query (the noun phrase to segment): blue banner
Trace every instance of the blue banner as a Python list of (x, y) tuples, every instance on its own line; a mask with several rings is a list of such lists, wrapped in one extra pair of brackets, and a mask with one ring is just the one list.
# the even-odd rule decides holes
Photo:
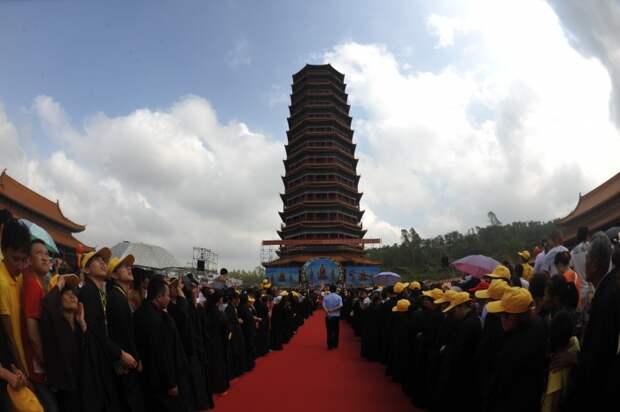
[(309, 286), (315, 287), (338, 283), (342, 281), (342, 268), (338, 263), (331, 259), (327, 258), (314, 258), (305, 263), (302, 269), (302, 273)]
[(345, 278), (347, 287), (367, 287), (373, 285), (373, 275), (379, 273), (379, 266), (377, 265), (360, 266), (356, 265), (350, 265), (345, 268), (346, 275)]
[(274, 286), (282, 287), (286, 288), (295, 287), (299, 287), (299, 281), (300, 267), (266, 267), (266, 276)]

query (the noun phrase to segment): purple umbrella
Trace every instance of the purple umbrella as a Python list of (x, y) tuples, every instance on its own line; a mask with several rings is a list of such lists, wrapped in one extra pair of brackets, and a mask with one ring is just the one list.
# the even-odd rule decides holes
[(373, 280), (375, 285), (379, 285), (384, 286), (393, 285), (397, 282), (401, 280), (401, 276), (393, 272), (381, 272), (373, 276)]
[(494, 259), (483, 255), (470, 255), (452, 262), (451, 266), (457, 270), (468, 274), (478, 278), (482, 277), (483, 275), (491, 273), (500, 263)]

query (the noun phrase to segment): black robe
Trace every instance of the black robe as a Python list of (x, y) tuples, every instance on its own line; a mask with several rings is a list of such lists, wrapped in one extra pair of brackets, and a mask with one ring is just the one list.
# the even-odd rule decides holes
[(230, 345), (232, 354), (231, 364), (229, 366), (230, 380), (240, 376), (247, 371), (248, 363), (246, 353), (245, 342), (242, 330), (238, 320), (239, 316), (236, 307), (229, 303), (225, 310), (225, 314), (229, 329), (232, 334), (230, 341)]
[(418, 371), (416, 369), (416, 359), (418, 351), (419, 337), (422, 332), (423, 318), (423, 313), (421, 309), (416, 309), (411, 312), (410, 320), (407, 324), (407, 346), (406, 351), (409, 353), (406, 355), (406, 363), (401, 367), (403, 368), (401, 381), (404, 393), (411, 397), (416, 389), (415, 386), (415, 376)]
[(479, 391), (475, 375), (471, 373), (476, 370), (476, 362), (475, 353), (482, 333), (480, 319), (473, 308), (462, 320), (453, 320), (454, 333), (446, 344), (445, 354), (438, 371), (438, 383), (435, 389), (435, 403), (437, 411), (452, 411), (459, 408), (466, 410), (480, 410), (480, 405)]
[(398, 312), (394, 313), (394, 317), (392, 329), (391, 353), (387, 367), (388, 372), (394, 382), (403, 383), (406, 376), (406, 369), (409, 364), (411, 355), (410, 350), (411, 344), (409, 340), (409, 336), (412, 322), (412, 312)]
[(255, 312), (253, 308), (246, 303), (239, 308), (239, 316), (243, 322), (241, 326), (243, 330), (248, 371), (252, 370), (255, 366), (256, 350), (255, 346), (256, 334), (256, 327), (254, 317)]
[(284, 321), (285, 315), (284, 304), (281, 300), (280, 302), (274, 304), (272, 311), (271, 324), (271, 350), (283, 350), (284, 332)]
[(229, 332), (226, 320), (222, 312), (215, 306), (208, 306), (204, 308), (204, 316), (205, 332), (209, 338), (206, 348), (206, 355), (208, 362), (207, 376), (210, 387), (213, 393), (220, 394), (226, 392), (229, 388), (229, 380), (226, 362), (227, 356), (228, 338)]
[[(139, 362), (140, 357), (135, 344), (135, 337), (132, 313), (125, 291), (113, 280), (107, 281), (107, 307), (108, 329), (110, 337), (122, 350), (130, 354)], [(125, 410), (132, 412), (140, 412), (145, 411), (138, 370), (134, 369), (125, 374), (120, 375), (117, 380), (119, 385), (118, 390), (121, 401)]]
[(88, 368), (90, 373), (97, 381), (99, 388), (92, 388), (101, 392), (101, 402), (92, 401), (94, 394), (83, 393), (84, 401), (89, 405), (89, 409), (94, 412), (105, 411), (118, 411), (121, 407), (118, 391), (117, 377), (114, 368), (114, 363), (120, 361), (121, 355), (121, 347), (110, 338), (107, 323), (107, 305), (102, 298), (101, 292), (91, 279), (87, 277), (85, 282), (79, 293), (79, 300), (83, 305), (90, 341), (87, 359), (89, 364)]
[(434, 379), (433, 372), (430, 366), (431, 354), (434, 350), (436, 346), (438, 333), (444, 318), (440, 310), (429, 310), (423, 307), (422, 312), (422, 332), (417, 335), (418, 341), (415, 366), (414, 383), (412, 388), (415, 388), (412, 394), (412, 399), (415, 405), (423, 408), (427, 406), (431, 400), (432, 390), (432, 382)]
[(255, 302), (256, 316), (262, 319), (258, 324), (258, 326), (255, 343), (256, 347), (256, 352), (257, 356), (262, 356), (266, 355), (269, 351), (269, 342), (270, 322), (267, 305), (259, 299)]
[[(177, 330), (171, 317), (165, 312), (158, 310), (151, 301), (145, 301), (134, 315), (134, 323), (137, 348), (142, 356), (143, 368), (142, 379), (143, 391), (148, 412), (170, 412), (189, 411), (190, 409), (186, 402), (186, 389), (185, 385), (188, 367)], [(176, 387), (180, 390), (178, 396), (168, 396), (168, 390)]]
[(585, 328), (581, 351), (578, 356), (578, 362), (575, 372), (576, 380), (574, 389), (570, 394), (564, 409), (574, 411), (593, 410), (604, 410), (617, 402), (617, 395), (620, 388), (620, 357), (618, 353), (620, 342), (620, 269), (616, 268), (600, 282), (592, 299), (589, 321)]
[(503, 345), (504, 339), (504, 332), (501, 323), (500, 314), (492, 313), (488, 313), (486, 316), (482, 333), (475, 357), (477, 361), (476, 372), (477, 374), (476, 379), (478, 383), (479, 395), (481, 399), (485, 399), (489, 396), (490, 374), (497, 360), (497, 357)]
[(382, 305), (379, 301), (378, 303), (372, 303), (364, 310), (363, 323), (361, 327), (362, 333), (361, 356), (370, 361), (376, 361), (380, 360), (381, 328), (380, 321), (382, 317)]
[(547, 350), (547, 331), (543, 320), (535, 317), (515, 331), (506, 332), (504, 342), (491, 372), (488, 396), (485, 397), (483, 410), (490, 412), (511, 412), (540, 410), (546, 374), (545, 362)]

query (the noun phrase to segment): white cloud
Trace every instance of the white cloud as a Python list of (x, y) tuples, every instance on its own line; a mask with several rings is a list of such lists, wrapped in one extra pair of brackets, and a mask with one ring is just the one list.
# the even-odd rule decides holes
[(79, 222), (88, 223), (88, 228), (79, 238), (90, 245), (113, 244), (122, 240), (144, 241), (169, 248), (185, 263), (191, 255), (191, 246), (211, 247), (220, 253), (222, 264), (239, 267), (252, 267), (259, 263), (258, 254), (261, 239), (274, 237), (279, 222), (277, 211), (281, 206), (278, 194), (281, 188), (279, 167), (284, 154), (282, 144), (265, 136), (251, 132), (245, 124), (236, 121), (225, 125), (219, 122), (213, 109), (206, 100), (193, 96), (184, 97), (166, 110), (139, 109), (125, 116), (109, 117), (102, 113), (88, 119), (79, 127), (71, 124), (59, 103), (47, 96), (38, 96), (33, 105), (44, 130), (60, 143), (60, 149), (46, 157), (31, 159), (29, 170), (17, 167), (26, 162), (16, 130), (7, 120), (4, 111), (0, 110), (0, 141), (5, 153), (14, 153), (0, 160), (4, 165), (15, 154), (21, 154), (21, 161), (9, 164), (9, 172), (29, 185), (52, 199), (59, 199), (66, 214)]
[[(597, 60), (585, 58), (570, 46), (556, 16), (546, 3), (535, 1), (502, 2), (480, 1), (473, 8), (475, 13), (452, 16), (447, 20), (436, 17), (431, 21), (444, 23), (439, 43), (476, 51), (467, 56), (468, 64), (455, 57), (450, 65), (431, 72), (402, 70), (403, 66), (386, 46), (350, 42), (338, 45), (324, 55), (324, 59), (345, 74), (352, 103), (363, 109), (364, 117), (355, 119), (356, 136), (360, 142), (360, 166), (365, 203), (383, 220), (394, 226), (416, 226), (425, 236), (486, 224), (486, 212), (493, 210), (503, 221), (556, 218), (573, 209), (579, 192), (585, 192), (617, 172), (617, 155), (620, 151), (620, 136), (609, 120), (610, 79), (605, 69)], [(456, 30), (446, 29), (446, 20), (454, 27), (466, 27), (471, 36), (462, 39), (455, 35)]]

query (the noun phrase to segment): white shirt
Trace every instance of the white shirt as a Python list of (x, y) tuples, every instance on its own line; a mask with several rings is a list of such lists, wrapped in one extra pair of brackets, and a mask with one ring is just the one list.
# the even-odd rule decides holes
[(546, 254), (543, 250), (536, 257), (534, 267), (534, 274), (541, 273), (544, 261)]
[(571, 265), (579, 277), (581, 281), (581, 287), (580, 294), (582, 298), (587, 297), (589, 287), (588, 283), (586, 279), (586, 257), (589, 244), (588, 242), (581, 242), (571, 250)]
[(557, 275), (558, 273), (557, 269), (554, 262), (556, 254), (560, 252), (565, 252), (569, 250), (562, 245), (558, 245), (553, 248), (545, 255), (543, 264), (542, 269), (543, 272), (548, 272), (552, 276)]

